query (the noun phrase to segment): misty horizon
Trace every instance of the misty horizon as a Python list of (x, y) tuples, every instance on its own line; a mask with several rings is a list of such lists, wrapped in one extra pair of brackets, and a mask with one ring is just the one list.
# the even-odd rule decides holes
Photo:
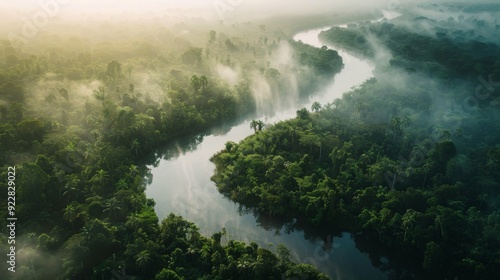
[(500, 95), (500, 5), (498, 1), (363, 0), (208, 0), (177, 1), (171, 0), (47, 0), (15, 1), (0, 0), (0, 164), (5, 181), (1, 182), (0, 221), (1, 279), (113, 279), (121, 276), (142, 280), (358, 279), (389, 280), (494, 279), (500, 258)]

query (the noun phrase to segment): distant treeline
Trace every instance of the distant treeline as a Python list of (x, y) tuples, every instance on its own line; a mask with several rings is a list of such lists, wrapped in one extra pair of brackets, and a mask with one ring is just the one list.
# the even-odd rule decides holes
[[(1, 41), (0, 68), (0, 161), (2, 178), (7, 178), (8, 166), (16, 166), (16, 216), (19, 221), (16, 244), (17, 255), (16, 276), (21, 279), (110, 279), (116, 275), (127, 275), (142, 279), (276, 279), (304, 277), (308, 279), (327, 279), (312, 266), (293, 263), (287, 249), (282, 246), (275, 248), (276, 254), (253, 243), (247, 244), (233, 240), (223, 228), (209, 237), (201, 236), (196, 226), (179, 216), (170, 215), (160, 223), (154, 209), (155, 202), (145, 196), (148, 172), (146, 165), (157, 163), (158, 150), (171, 140), (183, 135), (199, 133), (212, 126), (255, 112), (255, 101), (249, 86), (251, 77), (242, 75), (235, 86), (223, 81), (214, 69), (218, 65), (260, 72), (271, 82), (279, 82), (279, 73), (267, 59), (268, 53), (276, 50), (280, 40), (272, 31), (266, 32), (253, 26), (247, 27), (246, 38), (238, 38), (239, 32), (225, 30), (226, 34), (206, 30), (190, 38), (194, 42), (201, 41), (200, 47), (162, 28), (145, 31), (144, 26), (132, 28), (117, 41), (113, 38), (92, 43), (84, 37), (40, 36), (23, 50), (15, 49), (8, 40)], [(341, 68), (341, 59), (336, 53), (317, 50), (309, 46), (297, 45), (292, 48), (296, 55), (307, 54), (303, 65), (293, 63), (310, 74), (299, 77), (299, 82), (310, 83), (318, 73), (336, 74)], [(7, 202), (7, 180), (2, 180), (0, 198)], [(324, 58), (331, 59), (336, 68), (325, 69), (320, 63)], [(7, 252), (7, 237), (2, 230), (0, 237), (2, 252)], [(7, 203), (1, 203), (0, 216), (7, 217)], [(7, 271), (5, 261), (1, 266), (1, 276)], [(125, 28), (106, 25), (106, 30)], [(0, 225), (6, 229), (6, 219)], [(104, 32), (99, 27), (96, 33)]]
[[(379, 42), (394, 55), (389, 65), (377, 65), (375, 77), (327, 105), (314, 104), (310, 111), (301, 108), (294, 119), (272, 125), (239, 143), (228, 142), (225, 148), (212, 158), (217, 167), (213, 179), (221, 192), (233, 200), (255, 210), (273, 215), (299, 219), (320, 228), (331, 227), (352, 232), (357, 240), (373, 246), (365, 248), (373, 262), (388, 271), (391, 279), (492, 279), (496, 277), (500, 264), (500, 191), (499, 187), (500, 139), (498, 84), (484, 84), (477, 80), (478, 75), (500, 82), (500, 46), (476, 42), (457, 42), (450, 39), (413, 33), (403, 26), (386, 22), (357, 24), (344, 28), (335, 27), (320, 34), (323, 40), (371, 58), (377, 57), (375, 42)], [(463, 101), (482, 96), (473, 107)]]
[[(440, 79), (459, 78), (475, 78), (479, 76), (493, 75), (495, 79), (500, 80), (500, 64), (497, 59), (500, 55), (500, 47), (495, 43), (488, 42), (486, 37), (478, 36), (482, 29), (489, 28), (486, 22), (474, 19), (466, 19), (460, 18), (461, 23), (451, 18), (445, 22), (440, 22), (421, 16), (416, 16), (412, 19), (403, 19), (394, 23), (387, 22), (354, 24), (347, 28), (334, 27), (321, 33), (320, 37), (323, 41), (356, 51), (369, 57), (374, 57), (377, 53), (377, 48), (381, 47), (389, 50), (393, 56), (390, 64), (411, 71), (422, 71)], [(460, 25), (467, 27), (466, 23), (477, 27), (477, 30), (459, 30)], [(428, 35), (429, 30), (423, 28), (431, 26), (432, 37)]]

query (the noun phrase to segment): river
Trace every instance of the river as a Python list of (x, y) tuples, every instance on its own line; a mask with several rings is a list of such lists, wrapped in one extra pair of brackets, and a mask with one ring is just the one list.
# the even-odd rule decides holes
[[(283, 243), (288, 247), (297, 261), (313, 264), (333, 279), (387, 279), (387, 275), (371, 264), (368, 255), (359, 251), (349, 233), (338, 234), (296, 229), (291, 232), (287, 229), (294, 227), (294, 221), (286, 223), (263, 217), (257, 217), (252, 213), (242, 212), (239, 206), (221, 195), (210, 178), (213, 174), (215, 166), (209, 161), (210, 157), (223, 148), (227, 141), (239, 142), (253, 133), (248, 120), (233, 127), (227, 132), (221, 134), (216, 132), (208, 136), (204, 136), (194, 148), (186, 150), (182, 143), (173, 144), (171, 148), (178, 150), (180, 155), (161, 160), (157, 166), (150, 166), (153, 179), (146, 191), (147, 198), (153, 198), (156, 202), (155, 210), (161, 221), (171, 212), (182, 216), (199, 227), (202, 234), (209, 236), (225, 227), (230, 238), (247, 242), (254, 241), (262, 247), (268, 247), (270, 243), (275, 244)], [(324, 88), (316, 93), (308, 102), (299, 106), (278, 112), (274, 116), (258, 118), (269, 124), (295, 117), (297, 109), (310, 108), (313, 102), (318, 101), (323, 105), (341, 97), (343, 93), (371, 77), (374, 66), (343, 51), (338, 51), (345, 65), (344, 69)], [(296, 34), (294, 39), (318, 47), (322, 46), (318, 38), (319, 32), (328, 28), (320, 28)]]

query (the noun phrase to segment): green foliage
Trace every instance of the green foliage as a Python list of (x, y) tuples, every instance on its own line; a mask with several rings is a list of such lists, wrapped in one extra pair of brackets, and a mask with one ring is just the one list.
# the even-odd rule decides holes
[(290, 41), (290, 43), (296, 51), (296, 56), (299, 62), (305, 65), (309, 66), (313, 69), (317, 71), (317, 74), (324, 75), (330, 75), (339, 72), (343, 67), (342, 58), (338, 55), (337, 51), (329, 49), (326, 47), (319, 48), (319, 49), (303, 43), (301, 42)]
[[(387, 23), (363, 23), (344, 28), (333, 28), (321, 35), (324, 39), (351, 49), (358, 49), (361, 54), (374, 58), (375, 50), (367, 38), (374, 35), (385, 44), (395, 56), (390, 66), (378, 67), (374, 78), (344, 94), (343, 98), (326, 105), (313, 104), (311, 113), (305, 109), (297, 110), (297, 118), (269, 126), (262, 131), (214, 155), (212, 159), (217, 168), (213, 178), (219, 191), (234, 201), (268, 214), (290, 218), (297, 218), (316, 227), (332, 226), (357, 233), (358, 237), (381, 245), (380, 252), (373, 253), (372, 259), (389, 258), (389, 266), (401, 267), (401, 256), (420, 266), (416, 268), (404, 268), (421, 278), (444, 279), (460, 274), (470, 278), (487, 279), (494, 277), (498, 266), (500, 239), (493, 234), (497, 225), (486, 228), (485, 223), (495, 224), (500, 197), (498, 190), (499, 173), (493, 170), (497, 157), (496, 148), (500, 135), (495, 104), (481, 103), (482, 109), (461, 114), (445, 107), (436, 108), (431, 98), (445, 104), (461, 102), (477, 88), (477, 76), (487, 72), (473, 71), (449, 57), (460, 56), (461, 63), (479, 65), (491, 69), (498, 59), (486, 61), (481, 53), (468, 48), (468, 44), (450, 40), (441, 40), (410, 32), (403, 27)], [(444, 90), (445, 86), (429, 82), (429, 75), (442, 81), (464, 79), (461, 83), (455, 84), (452, 91)], [(304, 267), (296, 267), (288, 277), (300, 277), (308, 270)], [(497, 46), (489, 45), (485, 54), (496, 56), (500, 50)], [(420, 76), (414, 75), (416, 71), (400, 74), (403, 65), (419, 72)], [(478, 127), (479, 122), (490, 131), (484, 134)], [(425, 116), (433, 111), (433, 118)], [(418, 49), (409, 46), (425, 46)], [(398, 66), (396, 60), (404, 63)]]
[[(496, 45), (481, 42), (476, 39), (465, 39), (466, 35), (459, 39), (455, 34), (465, 33), (463, 29), (454, 30), (457, 25), (439, 22), (425, 18), (421, 19), (417, 17), (413, 19), (411, 28), (407, 27), (406, 16), (399, 25), (397, 20), (392, 23), (385, 22), (375, 23), (361, 23), (349, 25), (349, 28), (334, 27), (319, 34), (322, 40), (359, 53), (372, 58), (378, 55), (378, 48), (377, 43), (379, 42), (391, 52), (393, 57), (390, 61), (391, 66), (402, 69), (410, 74), (421, 72), (429, 74), (440, 80), (448, 80), (455, 76), (473, 79), (479, 76), (488, 76), (495, 67), (495, 57), (500, 56), (500, 51)], [(429, 30), (435, 30), (435, 36), (429, 36)], [(376, 37), (376, 42), (373, 37)]]
[(4, 101), (13, 102), (23, 102), (25, 98), (25, 91), (22, 85), (19, 84), (14, 82), (9, 81), (1, 85), (0, 86), (0, 100)]
[[(221, 26), (209, 33), (209, 45), (196, 35), (186, 36), (163, 27), (142, 28), (149, 25), (123, 23), (109, 28), (82, 26), (85, 37), (67, 32), (56, 39), (43, 35), (15, 53), (8, 41), (0, 41), (1, 52), (0, 89), (0, 156), (3, 178), (7, 177), (7, 166), (17, 166), (16, 213), (24, 222), (17, 232), (20, 240), (26, 240), (20, 278), (69, 279), (111, 279), (119, 272), (140, 279), (281, 279), (285, 272), (294, 267), (294, 262), (278, 268), (263, 262), (269, 260), (272, 265), (276, 257), (270, 252), (263, 253), (257, 245), (227, 240), (221, 233), (215, 233), (212, 238), (202, 237), (195, 225), (175, 215), (170, 215), (159, 225), (153, 201), (145, 196), (148, 172), (147, 166), (155, 164), (158, 149), (182, 135), (195, 135), (226, 121), (231, 121), (255, 112), (256, 105), (251, 88), (252, 76), (263, 68), (262, 76), (281, 97), (288, 93), (283, 75), (297, 74), (297, 69), (283, 70), (269, 61), (269, 57), (278, 47), (284, 33), (269, 34), (258, 27), (247, 26), (248, 34)], [(220, 64), (241, 72), (237, 80), (230, 82), (221, 79), (215, 67)], [(300, 85), (319, 82), (313, 75), (297, 75)], [(338, 65), (342, 60), (330, 50), (329, 57)], [(301, 71), (318, 71), (307, 66), (296, 64)], [(254, 124), (257, 131), (263, 130), (264, 123), (259, 121)], [(138, 32), (121, 32), (125, 28), (138, 28)], [(6, 214), (6, 204), (1, 204), (0, 213)], [(317, 52), (314, 48), (302, 46), (310, 52)], [(312, 93), (303, 86), (303, 95)], [(192, 32), (207, 34), (207, 29)], [(275, 165), (283, 165), (278, 157)], [(231, 142), (225, 148), (232, 150)]]
[(179, 277), (176, 272), (166, 268), (164, 268), (156, 275), (154, 279), (157, 280), (181, 280), (183, 279)]
[[(16, 211), (22, 224), (17, 233), (25, 248), (19, 277), (29, 279), (110, 279), (121, 270), (140, 279), (325, 279), (309, 265), (296, 265), (285, 248), (278, 246), (275, 254), (258, 246), (228, 239), (224, 229), (208, 238), (201, 235), (195, 225), (173, 214), (158, 224), (153, 201), (145, 197), (147, 166), (155, 163), (157, 149), (181, 135), (199, 133), (222, 122), (234, 120), (255, 111), (256, 105), (251, 88), (251, 78), (256, 72), (284, 97), (290, 87), (285, 77), (296, 76), (300, 96), (307, 96), (343, 68), (342, 60), (336, 51), (286, 40), (290, 37), (267, 26), (240, 25), (209, 31), (192, 29), (192, 37), (163, 28), (121, 22), (119, 28), (133, 28), (135, 32), (117, 32), (110, 22), (95, 28), (82, 26), (84, 37), (61, 34), (54, 37), (49, 30), (15, 52), (8, 40), (2, 41), (0, 80), (0, 156), (3, 178), (7, 177), (7, 166), (17, 166)], [(274, 215), (300, 217), (315, 226), (333, 224), (380, 243), (391, 262), (403, 256), (420, 263), (426, 272), (442, 279), (453, 277), (457, 272), (471, 279), (493, 279), (499, 258), (500, 216), (498, 212), (499, 150), (497, 146), (499, 133), (495, 112), (496, 100), (489, 100), (485, 107), (462, 116), (436, 113), (432, 100), (452, 96), (461, 101), (475, 91), (477, 82), (438, 87), (410, 78), (403, 79), (403, 88), (388, 79), (402, 68), (411, 74), (422, 73), (447, 81), (462, 79), (465, 83), (480, 75), (499, 77), (498, 46), (474, 40), (454, 40), (450, 22), (449, 32), (430, 25), (437, 38), (413, 33), (402, 27), (381, 23), (345, 29), (333, 29), (321, 36), (373, 56), (375, 51), (367, 39), (369, 34), (381, 34), (380, 39), (393, 55), (387, 70), (330, 104), (298, 110), (296, 119), (265, 127), (261, 121), (251, 122), (255, 135), (238, 144), (230, 142), (213, 159), (218, 168), (214, 178), (221, 192), (236, 201)], [(291, 46), (294, 67), (280, 67), (269, 58), (283, 46)], [(428, 134), (435, 130), (439, 136), (431, 148), (410, 145), (409, 140)], [(232, 71), (241, 70), (238, 80), (229, 82), (220, 79), (213, 66), (223, 66)], [(422, 150), (425, 161), (416, 165), (416, 152)], [(6, 217), (6, 204), (1, 204), (0, 213)], [(462, 122), (461, 128), (449, 123), (458, 119)], [(484, 28), (484, 22), (476, 21), (477, 29)], [(429, 111), (436, 117), (429, 126)], [(486, 127), (485, 131), (474, 131), (475, 126)], [(400, 157), (411, 158), (401, 165)]]
[(191, 49), (187, 51), (182, 54), (182, 59), (183, 63), (188, 64), (197, 64), (201, 63), (202, 59), (202, 49), (200, 48), (191, 48)]

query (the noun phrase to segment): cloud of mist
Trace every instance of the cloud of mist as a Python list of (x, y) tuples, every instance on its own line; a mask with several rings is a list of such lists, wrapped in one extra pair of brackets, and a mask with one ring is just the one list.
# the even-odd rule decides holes
[(228, 66), (219, 63), (214, 68), (220, 79), (232, 86), (236, 86), (241, 76), (240, 71), (242, 71), (238, 69), (234, 69)]
[[(298, 88), (298, 78), (296, 74), (293, 70), (301, 67), (294, 61), (292, 48), (286, 42), (282, 42), (276, 51), (268, 57), (269, 67), (263, 72), (255, 71), (251, 73), (251, 79), (250, 88), (256, 102), (258, 113), (271, 114), (277, 110), (295, 105), (298, 100), (299, 95)], [(304, 66), (304, 72), (309, 71)]]
[(1, 0), (0, 7), (4, 14), (13, 14), (28, 15), (33, 14), (42, 9), (40, 3), (45, 3), (58, 1), (62, 3), (58, 17), (74, 18), (78, 16), (98, 16), (107, 17), (111, 16), (125, 18), (132, 15), (140, 15), (148, 17), (165, 16), (180, 19), (188, 17), (196, 17), (205, 19), (235, 21), (253, 20), (277, 16), (301, 16), (319, 14), (329, 12), (356, 11), (361, 9), (380, 8), (387, 8), (394, 0), (367, 1), (359, 0), (317, 0), (313, 1), (303, 0), (288, 1), (284, 0), (267, 1), (263, 0), (188, 0), (181, 1), (169, 0), (146, 0), (142, 1), (128, 0), (65, 0), (19, 1), (15, 2)]

